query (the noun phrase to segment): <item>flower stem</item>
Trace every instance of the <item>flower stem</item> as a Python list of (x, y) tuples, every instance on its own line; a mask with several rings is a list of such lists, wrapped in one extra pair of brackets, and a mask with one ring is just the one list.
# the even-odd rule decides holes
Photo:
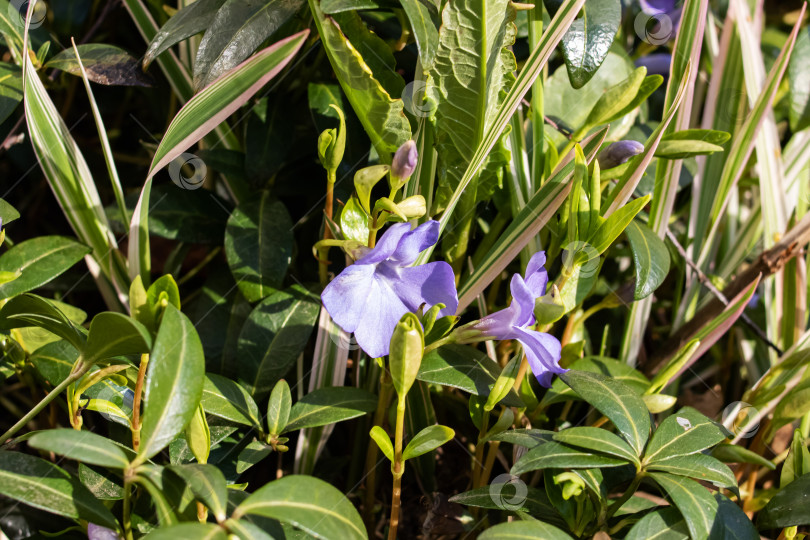
[(490, 412), (484, 410), (483, 414), (474, 456), (472, 479), (473, 481), (473, 489), (482, 486), (481, 478), (483, 478), (484, 466), (484, 452), (486, 444), (483, 440), (486, 435), (488, 429)]
[(399, 520), (401, 493), (401, 479), (404, 472), (404, 461), (402, 460), (406, 398), (406, 394), (398, 397), (396, 417), (395, 442), (394, 463), (392, 469), (393, 479), (391, 517), (390, 518), (388, 540), (396, 540)]
[(0, 437), (0, 445), (4, 444), (10, 438), (38, 414), (55, 398), (71, 384), (78, 380), (89, 370), (90, 366), (78, 361), (78, 368), (52, 390), (33, 408), (22, 418)]
[(143, 391), (143, 386), (147, 367), (149, 360), (149, 354), (142, 354), (134, 392), (132, 416), (132, 439), (133, 449), (137, 452), (139, 449), (141, 428), (140, 409)]
[[(365, 501), (363, 509), (363, 517), (370, 535), (374, 532), (374, 509), (376, 485), (376, 464), (378, 453), (378, 448), (375, 442), (369, 438), (368, 448), (367, 449), (365, 470), (366, 472), (366, 486)], [(382, 426), (392, 391), (392, 387), (390, 375), (387, 370), (383, 370), (380, 380), (380, 388), (377, 407), (374, 419), (374, 426)]]
[[(334, 185), (336, 180), (336, 170), (327, 170), (327, 181), (326, 198), (324, 212), (327, 220), (331, 220), (333, 216)], [(327, 261), (328, 251), (328, 247), (319, 249), (318, 257), (319, 259), (319, 277), (322, 286), (326, 286), (328, 279), (328, 265)], [(332, 238), (331, 231), (327, 223), (324, 223), (324, 230), (323, 239), (327, 240)]]
[(133, 540), (133, 536), (131, 520), (131, 501), (132, 479), (132, 469), (127, 469), (124, 473), (123, 498), (122, 517), (122, 521), (124, 536), (125, 540)]
[(643, 479), (646, 473), (642, 472), (637, 474), (627, 489), (620, 498), (613, 502), (608, 508), (602, 521), (603, 523), (607, 522), (620, 507), (633, 495)]

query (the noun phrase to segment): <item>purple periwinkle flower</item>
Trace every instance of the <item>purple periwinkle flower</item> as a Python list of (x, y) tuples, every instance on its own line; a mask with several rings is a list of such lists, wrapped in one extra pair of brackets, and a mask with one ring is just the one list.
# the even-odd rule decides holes
[(610, 169), (627, 162), (628, 160), (644, 151), (644, 145), (639, 142), (631, 140), (623, 140), (612, 143), (600, 152), (597, 158), (600, 168), (604, 170)]
[(399, 320), (406, 312), (414, 312), (425, 303), (425, 310), (439, 303), (447, 306), (439, 312), (439, 316), (454, 314), (458, 306), (458, 300), (453, 271), (447, 262), (436, 262), (414, 267), (410, 266), (421, 252), (437, 242), (439, 234), (439, 222), (431, 220), (411, 231), (409, 223), (393, 224), (381, 237), (374, 248), (369, 250), (352, 265), (343, 270), (324, 290), (321, 297), (326, 309), (336, 323), (346, 332), (354, 332), (358, 345), (371, 357), (382, 357), (389, 353), (390, 339)]
[(640, 5), (643, 12), (651, 17), (655, 22), (651, 27), (646, 28), (646, 40), (656, 45), (660, 45), (675, 37), (679, 27), (682, 14), (682, 7), (676, 7), (676, 0), (640, 0)]
[(527, 267), (525, 279), (518, 274), (513, 275), (510, 285), (512, 301), (509, 307), (486, 316), (472, 327), (484, 334), (500, 340), (515, 339), (522, 344), (531, 369), (540, 384), (545, 387), (550, 387), (554, 374), (560, 374), (568, 371), (559, 366), (561, 355), (561, 344), (553, 335), (529, 329), (535, 322), (534, 310), (535, 300), (545, 294), (548, 278), (544, 265), (546, 261), (545, 252), (541, 251), (532, 256)]
[(647, 75), (656, 75), (669, 76), (672, 58), (669, 53), (652, 53), (639, 58), (635, 62), (636, 67), (647, 67)]
[(400, 181), (407, 180), (413, 173), (416, 167), (418, 159), (418, 153), (416, 144), (413, 140), (409, 140), (398, 148), (393, 158), (392, 162), (391, 171), (392, 177), (399, 179)]

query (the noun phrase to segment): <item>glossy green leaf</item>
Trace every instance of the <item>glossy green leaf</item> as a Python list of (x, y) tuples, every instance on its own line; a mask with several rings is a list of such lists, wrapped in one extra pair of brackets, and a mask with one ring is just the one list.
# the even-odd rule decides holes
[(778, 492), (758, 515), (756, 524), (759, 530), (779, 529), (793, 526), (810, 524), (810, 478), (810, 474), (805, 474), (792, 482)]
[(155, 58), (175, 44), (209, 28), (214, 17), (225, 0), (199, 0), (185, 6), (176, 13), (165, 23), (151, 40), (143, 59), (144, 68), (148, 67)]
[(10, 299), (0, 310), (0, 329), (6, 330), (15, 328), (35, 326), (46, 330), (66, 340), (78, 350), (83, 350), (87, 339), (84, 329), (75, 324), (51, 302), (44, 298), (27, 293)]
[(722, 429), (717, 424), (694, 409), (689, 407), (684, 407), (676, 413), (669, 416), (658, 426), (645, 452), (644, 460), (649, 463), (655, 462), (678, 456), (684, 456), (696, 453), (711, 447), (724, 440), (726, 436)]
[[(0, 122), (4, 122), (16, 109), (23, 99), (22, 80), (22, 71), (16, 65), (3, 62), (0, 65)], [(0, 208), (0, 215), (3, 219), (4, 226), (9, 220), (5, 219), (6, 214), (3, 208)], [(4, 201), (0, 206), (8, 205)]]
[(225, 253), (232, 273), (243, 295), (251, 302), (256, 302), (266, 297), (281, 285), (291, 259), (293, 247), (292, 222), (285, 206), (280, 202), (272, 200), (269, 192), (263, 191), (259, 196), (239, 205), (228, 220), (225, 237)]
[(208, 414), (237, 423), (258, 428), (260, 427), (259, 410), (255, 402), (248, 392), (239, 384), (225, 377), (209, 373), (205, 379), (200, 403)]
[(19, 212), (10, 204), (6, 201), (0, 198), (0, 219), (2, 219), (2, 227), (6, 226), (20, 217)]
[(323, 481), (309, 476), (293, 475), (269, 483), (259, 489), (242, 502), (233, 513), (234, 517), (249, 514), (259, 515), (276, 519), (283, 522), (290, 523), (311, 535), (322, 538), (332, 538), (365, 540), (367, 536), (362, 520), (351, 502), (338, 489)]
[(239, 453), (237, 458), (236, 469), (237, 474), (241, 474), (264, 459), (273, 452), (273, 447), (258, 440), (253, 440), (244, 447)]
[(703, 540), (708, 538), (717, 514), (718, 503), (709, 492), (696, 481), (665, 473), (656, 472), (648, 474), (663, 490), (668, 497), (681, 513), (687, 525), (691, 538), (695, 540)]
[[(575, 360), (569, 367), (574, 370), (602, 374), (627, 385), (640, 395), (644, 393), (650, 385), (650, 381), (640, 372), (627, 364), (611, 358), (592, 356)], [(583, 399), (560, 379), (555, 379), (550, 390), (543, 397), (542, 402), (544, 406), (572, 399)]]
[(640, 455), (648, 439), (651, 427), (650, 418), (647, 408), (640, 396), (628, 386), (623, 383), (595, 373), (573, 370), (561, 375), (562, 380), (567, 384), (595, 408), (608, 417), (637, 455)]
[(374, 426), (370, 431), (369, 435), (375, 442), (386, 457), (392, 464), (395, 458), (394, 453), (394, 448), (390, 438), (383, 428), (379, 426)]
[(363, 209), (357, 197), (351, 196), (341, 211), (339, 220), (341, 231), (345, 239), (349, 240), (353, 240), (365, 245), (368, 243), (370, 222), (370, 217)]
[(438, 13), (433, 3), (416, 0), (401, 0), (402, 7), (410, 23), (415, 39), (422, 67), (426, 71), (431, 67), (437, 51), (439, 38), (439, 33), (433, 19)]
[(582, 15), (574, 20), (562, 39), (561, 46), (570, 81), (573, 87), (578, 89), (585, 85), (593, 76), (599, 68), (607, 55), (619, 27), (621, 19), (621, 4), (619, 0), (598, 0), (586, 3), (582, 11)]
[(104, 312), (95, 316), (91, 322), (86, 345), (83, 354), (84, 360), (89, 363), (94, 363), (104, 359), (119, 356), (148, 353), (152, 345), (152, 338), (147, 328), (133, 318), (119, 313), (109, 312)]
[(180, 523), (167, 527), (158, 528), (153, 530), (143, 538), (150, 540), (225, 540), (229, 537), (225, 530), (217, 525), (209, 523)]
[(285, 428), (284, 433), (306, 428), (326, 425), (358, 417), (376, 409), (377, 397), (364, 389), (349, 387), (324, 387), (315, 390), (306, 395), (292, 406), (289, 420)]
[(33, 507), (58, 515), (74, 519), (83, 519), (113, 529), (119, 529), (117, 522), (111, 512), (82, 485), (80, 481), (56, 465), (39, 458), (17, 452), (0, 451), (0, 494)]
[(51, 385), (55, 386), (68, 377), (78, 357), (79, 353), (77, 349), (67, 341), (57, 338), (57, 341), (50, 342), (37, 349), (30, 357), (30, 361), (36, 369)]
[(634, 264), (635, 278), (634, 300), (639, 300), (652, 294), (661, 284), (668, 274), (670, 266), (670, 256), (669, 251), (663, 241), (646, 225), (634, 219), (625, 230), (632, 252)]
[(725, 464), (710, 456), (698, 453), (686, 456), (677, 456), (652, 463), (646, 468), (651, 471), (659, 471), (709, 482), (717, 486), (737, 491), (737, 482), (732, 472)]
[(452, 440), (455, 434), (454, 430), (448, 427), (439, 425), (426, 427), (414, 436), (408, 443), (403, 452), (403, 459), (407, 460), (417, 457), (434, 450), (449, 441)]
[(545, 469), (574, 468), (601, 468), (622, 466), (627, 464), (626, 460), (603, 455), (590, 453), (570, 447), (555, 441), (539, 444), (527, 452), (512, 466), (511, 474), (518, 475), (531, 471)]
[[(144, 74), (138, 61), (126, 51), (116, 46), (99, 43), (80, 44), (77, 47), (81, 62), (88, 79), (98, 84), (122, 86), (151, 86), (151, 78)], [(52, 57), (46, 64), (47, 68), (58, 69), (78, 76), (82, 75), (81, 67), (76, 58), (73, 48), (68, 48)]]
[(82, 483), (97, 499), (104, 500), (120, 500), (123, 495), (123, 482), (116, 474), (105, 469), (97, 467), (93, 467), (80, 463), (78, 467), (78, 476)]
[(194, 65), (194, 85), (197, 90), (205, 87), (248, 57), (267, 39), (286, 23), (303, 5), (303, 0), (271, 0), (260, 2), (249, 0), (226, 0), (207, 26), (206, 32), (199, 45)]
[(274, 435), (282, 432), (288, 423), (292, 402), (291, 393), (288, 383), (282, 379), (276, 384), (271, 393), (268, 403), (266, 420), (267, 424), (267, 432)]
[(678, 509), (671, 507), (653, 511), (645, 515), (637, 522), (633, 526), (625, 537), (625, 540), (690, 540), (689, 531), (685, 521)]
[(791, 130), (795, 133), (810, 126), (810, 74), (806, 68), (810, 59), (810, 31), (806, 27), (798, 34), (788, 66), (788, 75), (790, 94), (790, 101), (789, 117)]
[(567, 428), (554, 434), (553, 440), (570, 446), (582, 448), (626, 460), (632, 463), (638, 463), (638, 457), (624, 440), (612, 433), (604, 429), (585, 426)]
[(311, 334), (318, 317), (320, 307), (317, 297), (299, 285), (295, 285), (285, 290), (273, 292), (257, 305), (243, 325), (238, 341), (237, 354), (239, 358), (238, 372), (240, 381), (258, 399), (266, 396), (291, 367), (303, 350)]
[(552, 441), (555, 432), (537, 429), (526, 429), (520, 428), (518, 429), (510, 429), (501, 433), (492, 436), (491, 440), (505, 442), (529, 448), (533, 448), (545, 442)]
[(28, 444), (37, 449), (53, 453), (88, 464), (117, 469), (124, 469), (130, 464), (129, 454), (120, 446), (109, 439), (88, 431), (79, 431), (72, 429), (53, 429), (39, 432), (28, 440)]
[(182, 478), (197, 498), (205, 504), (213, 513), (218, 522), (224, 521), (226, 517), (227, 503), (227, 485), (224, 475), (217, 466), (200, 464), (189, 464), (169, 467), (169, 469)]
[(761, 538), (754, 525), (743, 510), (736, 504), (720, 493), (715, 493), (714, 497), (718, 505), (717, 514), (712, 527), (710, 538), (730, 538), (742, 540), (758, 540)]
[(516, 539), (533, 539), (542, 538), (546, 540), (571, 540), (572, 537), (561, 530), (551, 525), (537, 521), (514, 521), (512, 522), (499, 524), (484, 531), (478, 538), (482, 540)]
[(627, 78), (617, 84), (610, 87), (601, 95), (591, 110), (583, 126), (578, 132), (587, 131), (594, 126), (612, 122), (626, 115), (630, 110), (646, 79), (647, 70), (643, 67), (638, 67)]
[(587, 241), (597, 253), (601, 254), (605, 252), (620, 234), (626, 229), (633, 219), (650, 200), (650, 195), (646, 195), (630, 202), (613, 212), (598, 228)]
[(468, 506), (496, 510), (508, 510), (514, 512), (520, 511), (527, 512), (534, 517), (550, 524), (565, 527), (565, 523), (542, 489), (527, 487), (516, 477), (512, 477), (511, 482), (494, 482), (488, 486), (473, 489), (453, 496), (449, 501)]
[(199, 338), (189, 319), (170, 304), (165, 310), (150, 358), (146, 375), (141, 440), (138, 456), (140, 460), (148, 459), (162, 450), (183, 430), (195, 412), (200, 402), (204, 384), (205, 359)]
[(735, 445), (722, 443), (711, 449), (711, 455), (724, 463), (750, 463), (767, 468), (771, 470), (775, 470), (776, 466), (773, 462), (754, 452), (745, 448)]
[(59, 236), (40, 236), (17, 244), (0, 256), (0, 272), (19, 272), (19, 276), (12, 281), (0, 285), (0, 300), (8, 298), (34, 289), (47, 283), (70, 268), (91, 252), (90, 248), (70, 238)]

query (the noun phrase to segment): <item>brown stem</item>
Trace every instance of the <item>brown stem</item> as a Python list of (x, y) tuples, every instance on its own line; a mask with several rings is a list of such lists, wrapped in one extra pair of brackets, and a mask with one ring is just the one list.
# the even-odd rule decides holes
[[(366, 471), (366, 484), (365, 501), (363, 509), (363, 518), (370, 535), (372, 535), (375, 528), (374, 515), (374, 509), (376, 485), (376, 476), (378, 448), (373, 439), (369, 438), (369, 442), (367, 450), (365, 469)], [(392, 387), (388, 371), (384, 370), (380, 378), (380, 392), (378, 398), (378, 403), (374, 420), (374, 426), (382, 426), (388, 406), (390, 400)]]
[(141, 424), (140, 413), (140, 409), (143, 391), (143, 386), (147, 367), (149, 360), (149, 354), (142, 354), (139, 369), (138, 376), (134, 392), (132, 418), (132, 441), (134, 450), (138, 452), (140, 441)]
[(401, 500), (401, 479), (404, 472), (403, 447), (406, 395), (401, 395), (398, 399), (395, 434), (395, 442), (394, 465), (392, 470), (393, 476), (392, 503), (390, 519), (388, 540), (396, 540), (399, 521), (400, 506)]

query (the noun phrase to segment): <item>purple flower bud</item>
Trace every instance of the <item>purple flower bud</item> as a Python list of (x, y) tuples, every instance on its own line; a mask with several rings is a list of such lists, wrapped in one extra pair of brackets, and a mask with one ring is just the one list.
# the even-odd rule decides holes
[(87, 531), (88, 539), (91, 540), (118, 540), (119, 538), (118, 534), (114, 531), (110, 529), (97, 525), (93, 523), (88, 523)]
[(409, 140), (398, 148), (393, 158), (391, 169), (392, 177), (402, 181), (407, 180), (413, 173), (416, 167), (418, 158), (418, 154), (415, 141)]
[(631, 158), (639, 154), (644, 151), (644, 145), (639, 142), (631, 140), (621, 140), (613, 143), (599, 153), (598, 158), (599, 165), (602, 170), (610, 169), (627, 162)]

